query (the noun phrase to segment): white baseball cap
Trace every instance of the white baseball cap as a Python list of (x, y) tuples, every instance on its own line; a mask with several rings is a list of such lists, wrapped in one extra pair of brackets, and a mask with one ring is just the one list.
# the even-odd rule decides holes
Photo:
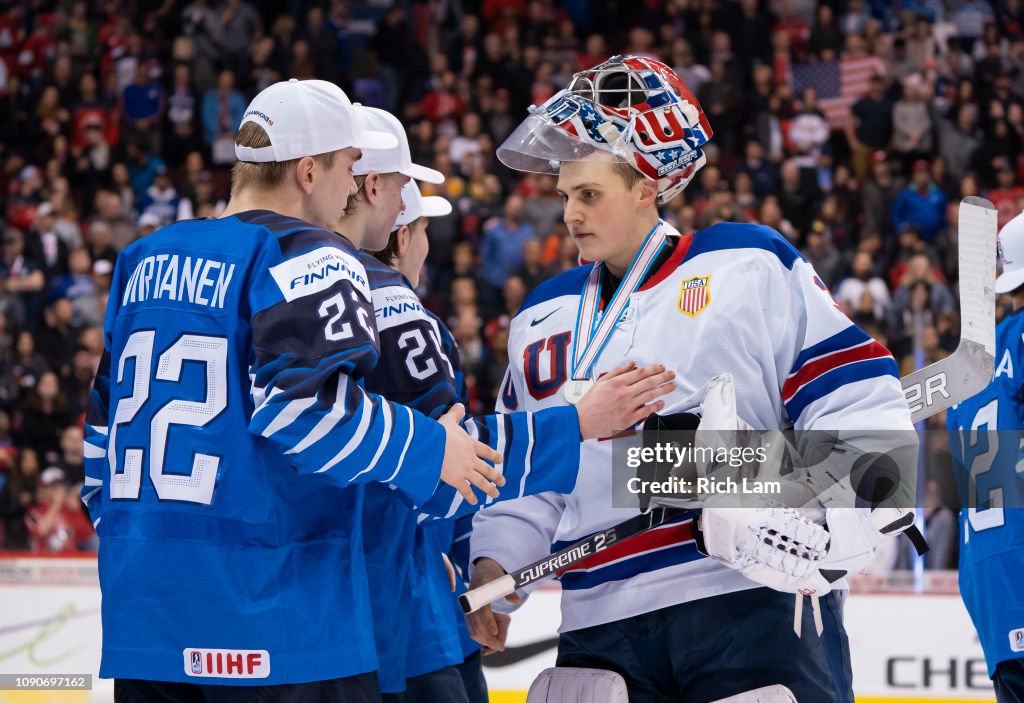
[(364, 151), (361, 159), (353, 165), (353, 175), (366, 175), (372, 172), (383, 173), (400, 173), (417, 180), (440, 185), (444, 180), (444, 175), (438, 171), (424, 166), (412, 163), (406, 132), (398, 118), (384, 110), (355, 104), (355, 108), (365, 127), (387, 133), (394, 136), (398, 143), (390, 147), (376, 148), (368, 148)]
[(439, 196), (422, 196), (415, 181), (409, 181), (402, 188), (403, 211), (398, 217), (392, 231), (402, 226), (408, 225), (421, 217), (437, 217), (446, 215), (452, 212), (452, 204), (446, 199)]
[(265, 130), (271, 142), (270, 146), (256, 148), (234, 145), (237, 160), (248, 162), (280, 162), (328, 153), (351, 147), (363, 149), (387, 149), (397, 146), (397, 139), (391, 134), (364, 128), (350, 100), (338, 86), (327, 81), (291, 79), (270, 85), (258, 94), (247, 107), (239, 127), (253, 121)]
[(997, 277), (995, 285), (995, 293), (1000, 294), (1009, 292), (1024, 284), (1024, 211), (1005, 225), (999, 233), (998, 238), (999, 259), (1002, 265), (1002, 273)]

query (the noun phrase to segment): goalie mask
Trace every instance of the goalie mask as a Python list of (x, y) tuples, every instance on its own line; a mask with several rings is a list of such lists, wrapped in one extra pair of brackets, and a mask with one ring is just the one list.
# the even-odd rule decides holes
[(707, 119), (689, 88), (667, 65), (653, 59), (635, 56), (616, 56), (592, 68), (574, 75), (569, 85), (540, 106), (531, 106), (531, 113), (497, 150), (497, 156), (507, 167), (521, 171), (557, 174), (560, 162), (584, 160), (598, 150), (610, 153), (658, 184), (658, 204), (663, 204), (682, 191), (706, 161), (702, 148), (713, 134)]

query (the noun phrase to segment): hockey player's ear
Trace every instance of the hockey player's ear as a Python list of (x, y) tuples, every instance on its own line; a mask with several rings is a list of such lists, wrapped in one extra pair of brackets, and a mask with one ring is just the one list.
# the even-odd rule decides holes
[(295, 168), (295, 175), (297, 183), (302, 190), (307, 193), (312, 191), (314, 179), (314, 172), (316, 164), (315, 160), (311, 157), (306, 156), (301, 158)]
[(641, 178), (634, 186), (634, 192), (637, 193), (639, 209), (645, 209), (655, 206), (658, 193), (658, 189), (657, 182), (648, 178)]
[(412, 238), (411, 228), (407, 225), (403, 225), (396, 231), (397, 257), (399, 258), (403, 257), (407, 252)]
[(380, 174), (376, 172), (371, 172), (365, 176), (363, 191), (364, 197), (370, 204), (374, 203), (379, 193), (379, 184)]

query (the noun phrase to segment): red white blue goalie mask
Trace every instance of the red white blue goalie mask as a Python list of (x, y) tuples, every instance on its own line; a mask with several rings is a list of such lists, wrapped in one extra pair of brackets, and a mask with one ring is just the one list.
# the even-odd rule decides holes
[(609, 153), (658, 183), (658, 203), (663, 204), (682, 191), (706, 161), (702, 147), (713, 134), (704, 112), (690, 90), (668, 66), (650, 58), (631, 56), (616, 56), (592, 68), (575, 74), (569, 86), (540, 106), (530, 107), (530, 114), (496, 151), (500, 161), (513, 170), (557, 174), (560, 163), (585, 160), (597, 151)]

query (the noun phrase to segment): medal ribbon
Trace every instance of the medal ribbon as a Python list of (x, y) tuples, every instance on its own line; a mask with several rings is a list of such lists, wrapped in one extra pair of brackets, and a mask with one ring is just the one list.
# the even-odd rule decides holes
[(572, 380), (584, 380), (590, 377), (592, 367), (610, 338), (613, 328), (628, 306), (630, 296), (640, 287), (652, 265), (666, 244), (667, 238), (663, 230), (663, 224), (660, 220), (649, 233), (630, 265), (617, 290), (602, 314), (599, 309), (603, 263), (595, 264), (588, 277), (581, 295), (582, 299), (577, 316), (572, 344)]

